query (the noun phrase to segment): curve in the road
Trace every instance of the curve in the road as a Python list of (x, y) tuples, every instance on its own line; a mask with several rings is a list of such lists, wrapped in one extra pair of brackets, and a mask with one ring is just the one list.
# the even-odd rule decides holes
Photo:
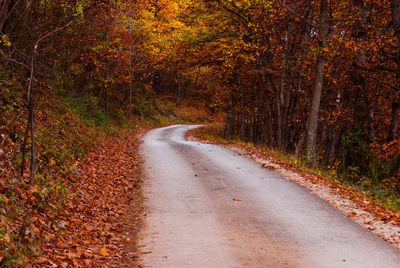
[(143, 167), (145, 176), (144, 191), (147, 214), (144, 229), (141, 234), (142, 262), (145, 267), (400, 267), (400, 255), (398, 249), (358, 225), (328, 204), (302, 187), (285, 179), (276, 173), (262, 168), (251, 159), (219, 146), (186, 141), (185, 136), (186, 131), (197, 126), (178, 125), (153, 130), (144, 136), (141, 151), (144, 161)]

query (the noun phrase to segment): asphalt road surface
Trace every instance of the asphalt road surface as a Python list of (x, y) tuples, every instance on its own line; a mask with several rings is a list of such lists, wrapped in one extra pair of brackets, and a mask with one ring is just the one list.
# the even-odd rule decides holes
[(383, 267), (400, 267), (400, 251), (391, 245), (357, 224), (304, 188), (286, 179), (274, 172), (263, 168), (251, 159), (219, 146), (186, 141), (184, 137), (187, 130), (197, 126), (176, 125), (151, 131), (144, 136), (141, 151), (144, 161), (144, 195), (146, 216), (139, 243), (143, 267)]

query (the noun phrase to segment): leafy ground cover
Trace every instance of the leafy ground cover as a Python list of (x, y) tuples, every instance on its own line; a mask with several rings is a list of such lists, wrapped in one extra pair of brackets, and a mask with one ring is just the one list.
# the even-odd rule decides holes
[(41, 257), (33, 262), (39, 267), (44, 264), (63, 267), (72, 266), (99, 266), (105, 263), (115, 263), (122, 259), (121, 253), (123, 246), (121, 239), (117, 233), (123, 231), (123, 222), (121, 218), (130, 208), (130, 203), (136, 192), (135, 176), (137, 165), (137, 157), (136, 150), (138, 143), (134, 131), (123, 137), (109, 138), (104, 140), (88, 153), (86, 157), (78, 160), (77, 164), (72, 173), (65, 182), (65, 186), (68, 190), (67, 197), (63, 205), (63, 209), (55, 222), (44, 221), (42, 225), (39, 218), (33, 223), (44, 238), (41, 246), (43, 253)]

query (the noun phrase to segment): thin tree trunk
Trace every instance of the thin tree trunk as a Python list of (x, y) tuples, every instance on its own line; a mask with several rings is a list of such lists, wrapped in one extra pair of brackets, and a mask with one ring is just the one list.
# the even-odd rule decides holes
[(343, 127), (343, 123), (341, 123), (338, 128), (334, 131), (332, 140), (330, 146), (328, 155), (328, 159), (327, 164), (331, 166), (333, 165), (336, 159), (336, 145), (340, 139)]
[(241, 93), (241, 100), (240, 107), (241, 111), (240, 118), (240, 139), (243, 140), (244, 140), (245, 136), (245, 123), (244, 106), (243, 93)]
[(31, 75), (29, 85), (29, 106), (31, 133), (31, 154), (30, 177), (31, 183), (33, 183), (35, 179), (36, 161), (35, 140), (35, 135), (34, 114), (34, 90), (33, 83), (35, 78), (36, 64), (36, 57), (38, 53), (37, 51), (38, 47), (38, 44), (36, 44), (33, 51), (32, 55), (31, 66)]
[(281, 94), (280, 89), (276, 94), (276, 101), (275, 99), (276, 105), (276, 111), (277, 115), (276, 116), (277, 128), (276, 132), (277, 140), (277, 146), (280, 150), (282, 147), (282, 120)]
[[(106, 71), (105, 75), (106, 87), (106, 108), (105, 106), (106, 114), (106, 119), (108, 122), (109, 118), (109, 86), (108, 82), (109, 70), (109, 65), (108, 58), (106, 58)], [(108, 35), (107, 28), (105, 32), (106, 36), (106, 45), (108, 45), (109, 36)], [(104, 21), (107, 26), (107, 11), (105, 11), (104, 17)]]
[(22, 162), (21, 164), (20, 175), (22, 179), (23, 175), (25, 169), (26, 157), (26, 153), (27, 143), (29, 131), (31, 120), (32, 115), (31, 110), (28, 105), (28, 112), (29, 114), (27, 123), (25, 131), (24, 140), (22, 148)]
[(288, 82), (289, 72), (288, 68), (289, 62), (288, 55), (290, 39), (291, 29), (292, 28), (290, 23), (288, 23), (287, 29), (285, 33), (284, 44), (284, 48), (282, 54), (282, 61), (285, 67), (281, 75), (280, 95), (281, 123), (281, 129), (282, 127), (281, 133), (282, 137), (281, 138), (281, 149), (287, 148), (287, 144), (288, 140), (287, 138), (288, 116), (288, 112), (290, 100), (290, 96), (287, 83)]
[(225, 131), (225, 139), (230, 139), (232, 135), (232, 131), (233, 117), (233, 108), (232, 97), (229, 101), (228, 109), (227, 113), (227, 117)]
[(132, 77), (131, 79), (129, 89), (129, 117), (131, 117), (132, 113)]
[(182, 78), (181, 80), (181, 76), (180, 74), (178, 79), (177, 94), (177, 105), (180, 105), (181, 101), (181, 84), (182, 82), (181, 83)]
[(28, 120), (25, 132), (24, 141), (22, 149), (22, 160), (20, 174), (22, 178), (25, 169), (26, 155), (26, 150), (28, 137), (29, 127), (31, 132), (31, 145), (30, 168), (30, 179), (33, 184), (35, 177), (36, 162), (35, 147), (35, 137), (34, 133), (35, 129), (34, 122), (34, 112), (33, 89), (33, 82), (35, 74), (37, 49), (38, 45), (36, 44), (34, 47), (31, 58), (31, 66), (29, 82), (28, 87), (28, 92), (27, 96), (28, 100)]
[[(398, 127), (399, 125), (400, 100), (399, 93), (398, 91), (393, 93), (395, 94), (393, 102), (392, 103), (391, 122), (389, 131), (387, 139), (388, 142), (392, 141), (397, 138)], [(392, 12), (392, 23), (396, 38), (397, 38), (398, 47), (398, 51), (400, 54), (400, 14), (399, 1), (397, 0), (392, 0), (391, 4)], [(400, 75), (398, 71), (396, 75), (396, 77), (399, 84), (400, 79)], [(397, 66), (399, 66), (400, 62), (400, 58), (397, 61)]]
[(35, 137), (34, 114), (34, 105), (32, 95), (31, 97), (31, 101), (29, 107), (29, 111), (31, 115), (30, 120), (31, 120), (30, 124), (31, 128), (31, 155), (30, 162), (31, 160), (30, 171), (30, 177), (31, 183), (33, 183), (35, 179), (36, 161), (35, 141)]
[(323, 72), (325, 67), (326, 59), (324, 55), (323, 49), (327, 47), (327, 39), (329, 27), (327, 20), (328, 18), (328, 0), (321, 0), (320, 15), (320, 25), (319, 34), (320, 42), (316, 70), (316, 77), (315, 86), (312, 98), (311, 109), (309, 120), (307, 140), (307, 156), (309, 161), (314, 165), (316, 164), (317, 156), (316, 148), (317, 144), (317, 138), (319, 118), (320, 106), (323, 84), (324, 76)]
[[(130, 75), (129, 92), (129, 117), (131, 117), (132, 113), (132, 84), (133, 80), (132, 78), (133, 74), (132, 69), (132, 43), (130, 44), (129, 53), (130, 71)], [(130, 39), (132, 39), (131, 34), (132, 36), (131, 22), (129, 25), (129, 29)], [(133, 41), (131, 40), (130, 40), (131, 42)]]
[(400, 109), (399, 98), (397, 95), (394, 100), (393, 99), (392, 103), (391, 122), (389, 131), (387, 139), (388, 142), (390, 142), (397, 138), (397, 132), (399, 124), (399, 115)]

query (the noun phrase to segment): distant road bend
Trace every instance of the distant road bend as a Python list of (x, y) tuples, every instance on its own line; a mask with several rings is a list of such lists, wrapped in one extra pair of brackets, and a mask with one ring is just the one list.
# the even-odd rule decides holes
[[(144, 267), (358, 267), (400, 267), (400, 251), (372, 233), (358, 225), (309, 191), (271, 171), (261, 168), (259, 164), (246, 157), (219, 146), (186, 141), (184, 137), (186, 132), (196, 126), (177, 125), (153, 130), (144, 136), (141, 151), (144, 161), (143, 165), (145, 180), (144, 187), (145, 209), (148, 214), (145, 220), (144, 229), (140, 235), (141, 256)], [(243, 201), (233, 201), (238, 197)]]

